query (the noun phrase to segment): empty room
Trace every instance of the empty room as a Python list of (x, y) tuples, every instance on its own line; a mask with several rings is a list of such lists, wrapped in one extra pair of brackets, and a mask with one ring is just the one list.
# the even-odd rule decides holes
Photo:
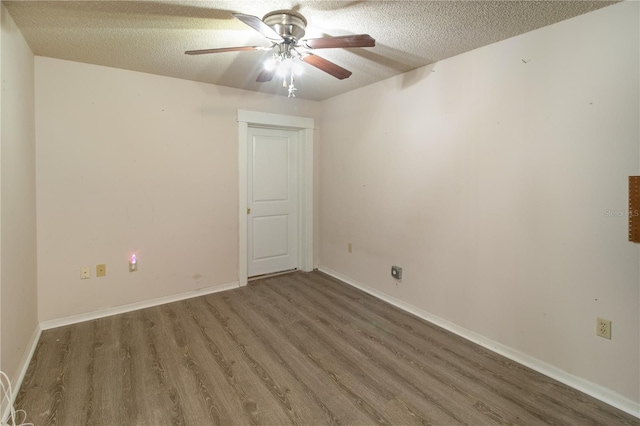
[(2, 1), (0, 20), (0, 423), (8, 425), (628, 425), (640, 426), (640, 1), (32, 1)]

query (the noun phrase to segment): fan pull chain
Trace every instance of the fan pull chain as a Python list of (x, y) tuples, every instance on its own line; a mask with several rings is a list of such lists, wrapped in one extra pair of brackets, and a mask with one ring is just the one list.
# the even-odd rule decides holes
[(288, 97), (295, 97), (295, 91), (297, 90), (294, 84), (295, 80), (295, 76), (292, 67), (291, 74), (291, 83), (288, 89)]

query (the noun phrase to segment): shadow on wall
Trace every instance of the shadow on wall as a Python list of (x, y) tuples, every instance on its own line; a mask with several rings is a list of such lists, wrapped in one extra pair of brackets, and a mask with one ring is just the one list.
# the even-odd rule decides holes
[(427, 78), (433, 73), (435, 72), (435, 63), (429, 65), (418, 68), (408, 72), (404, 73), (401, 80), (399, 89), (403, 90), (409, 88)]
[(376, 47), (372, 49), (356, 48), (358, 49), (349, 49), (350, 52), (358, 56), (371, 61), (383, 67), (388, 68), (401, 73), (412, 70), (427, 63), (435, 62), (434, 60), (422, 57), (387, 46), (376, 42)]
[[(404, 74), (401, 80), (400, 89), (406, 89), (412, 86), (428, 76), (432, 71), (436, 61), (432, 59), (414, 55), (383, 45), (377, 44), (375, 50), (359, 49), (350, 49), (349, 51), (358, 56), (376, 63), (381, 66)], [(425, 67), (425, 64), (430, 64)]]

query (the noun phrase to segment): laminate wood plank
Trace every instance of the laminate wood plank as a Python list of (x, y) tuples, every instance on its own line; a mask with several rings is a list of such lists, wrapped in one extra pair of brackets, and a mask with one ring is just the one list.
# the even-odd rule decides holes
[[(306, 344), (314, 353), (315, 358), (332, 379), (336, 381), (341, 391), (357, 402), (359, 407), (367, 414), (376, 421), (385, 424), (407, 423), (415, 419), (404, 416), (411, 414), (411, 417), (415, 417), (415, 413), (409, 413), (404, 409), (400, 410), (391, 401), (396, 393), (392, 383), (385, 377), (379, 375), (354, 354), (337, 347), (327, 340), (327, 336), (310, 322), (306, 321), (299, 321), (294, 324), (302, 333), (301, 337), (306, 339)], [(276, 309), (282, 314), (289, 316), (290, 312), (270, 299), (272, 307)], [(379, 416), (374, 410), (378, 407), (384, 410), (384, 415)]]
[[(464, 419), (464, 411), (454, 405), (450, 407), (441, 402), (445, 400), (450, 400), (451, 395), (447, 395), (450, 387), (434, 387), (428, 382), (433, 378), (428, 378), (424, 385), (430, 387), (430, 392), (426, 392), (420, 387), (413, 385), (402, 378), (395, 369), (386, 368), (385, 364), (368, 348), (354, 345), (354, 335), (341, 336), (342, 341), (335, 340), (334, 333), (326, 333), (331, 327), (326, 320), (322, 327), (314, 327), (315, 317), (307, 310), (304, 315), (310, 320), (305, 327), (306, 334), (312, 335), (326, 348), (331, 351), (331, 355), (339, 357), (341, 363), (348, 365), (350, 370), (359, 372), (360, 380), (367, 382), (367, 387), (372, 387), (380, 394), (387, 394), (387, 399), (392, 401), (394, 395), (402, 395), (410, 400), (416, 394), (421, 396), (423, 405), (428, 401), (431, 405), (430, 410), (432, 417), (436, 411), (445, 416), (443, 420), (460, 424), (467, 424), (471, 419)], [(386, 407), (385, 414), (389, 416), (394, 415), (396, 418), (390, 419), (392, 423), (406, 423), (414, 419), (419, 410), (415, 405), (410, 412), (404, 407), (393, 407), (392, 404)], [(283, 296), (278, 289), (281, 283), (279, 279), (274, 279), (275, 286), (269, 288), (270, 292)], [(287, 312), (285, 307), (273, 299), (270, 299), (271, 303), (286, 315), (291, 315), (291, 312)], [(291, 303), (291, 299), (283, 297), (285, 303)], [(423, 415), (422, 420), (429, 421), (427, 416)], [(360, 387), (358, 391), (362, 393), (364, 388)], [(264, 291), (266, 287), (261, 287), (260, 291)], [(381, 383), (383, 387), (376, 387)], [(341, 348), (336, 351), (332, 348)], [(409, 403), (405, 399), (405, 404)]]
[(324, 419), (322, 407), (315, 403), (314, 399), (309, 397), (309, 389), (301, 385), (299, 378), (292, 369), (283, 368), (283, 358), (274, 352), (268, 341), (261, 341), (244, 326), (235, 321), (226, 306), (220, 302), (219, 298), (204, 298), (206, 308), (215, 320), (223, 327), (224, 331), (233, 341), (250, 368), (261, 381), (263, 385), (271, 394), (274, 400), (287, 415), (293, 424), (303, 424), (308, 423), (309, 419)]
[(281, 284), (273, 287), (273, 291), (286, 294), (286, 298), (297, 307), (304, 307), (313, 313), (314, 319), (342, 340), (341, 344), (350, 346), (364, 354), (374, 365), (377, 371), (384, 372), (399, 384), (397, 399), (405, 402), (418, 397), (429, 401), (430, 395), (426, 394), (425, 388), (447, 401), (457, 400), (452, 404), (452, 411), (462, 418), (466, 412), (478, 411), (473, 417), (464, 419), (467, 424), (477, 421), (477, 414), (485, 415), (484, 424), (509, 424), (507, 418), (511, 417), (507, 411), (500, 412), (490, 408), (489, 404), (483, 402), (486, 396), (486, 389), (482, 389), (464, 379), (456, 377), (455, 372), (433, 363), (433, 358), (423, 361), (409, 354), (396, 345), (362, 329), (369, 324), (365, 322), (358, 324), (358, 319), (346, 319), (340, 311), (335, 309), (326, 301), (307, 293), (305, 287), (297, 286), (293, 292), (286, 292), (291, 281), (282, 280)]
[[(86, 396), (90, 394), (92, 390), (90, 381), (86, 380), (85, 376), (92, 373), (86, 369), (69, 368), (67, 377), (66, 392), (66, 397), (60, 412), (64, 417), (61, 416), (59, 424), (78, 424), (85, 420), (85, 413), (81, 410), (73, 410), (78, 400), (84, 400)], [(83, 365), (89, 366), (92, 353), (91, 348), (93, 342), (89, 339), (80, 339), (75, 337), (94, 333), (94, 325), (90, 322), (85, 322), (72, 329), (72, 336), (71, 341), (73, 346), (69, 353), (69, 362), (70, 366)]]
[(297, 393), (290, 390), (299, 386), (297, 380), (291, 376), (290, 371), (283, 368), (262, 343), (237, 324), (230, 321), (231, 317), (225, 316), (226, 311), (222, 305), (216, 302), (216, 298), (205, 298), (203, 307), (218, 324), (226, 335), (230, 338), (238, 352), (237, 357), (243, 360), (250, 371), (259, 379), (262, 385), (272, 396), (272, 400), (276, 402), (288, 417), (292, 424), (304, 424), (306, 419), (321, 417), (322, 413), (318, 409), (314, 409), (313, 401), (304, 396), (308, 395), (301, 389), (297, 389)]
[(34, 425), (323, 425), (372, 425), (376, 424), (475, 425), (640, 425), (640, 420), (392, 306), (324, 274), (299, 272), (255, 281), (250, 286), (60, 328), (44, 331), (17, 396), (16, 407), (26, 410)]
[[(437, 346), (431, 345), (427, 346), (413, 343), (423, 348), (417, 347), (408, 342), (411, 336), (406, 336), (403, 329), (396, 329), (365, 312), (349, 309), (338, 299), (311, 286), (306, 287), (298, 286), (298, 292), (308, 298), (311, 306), (322, 305), (325, 311), (336, 317), (347, 316), (342, 318), (342, 322), (349, 324), (366, 339), (376, 343), (379, 349), (391, 353), (404, 362), (417, 369), (414, 373), (420, 377), (422, 373), (435, 376), (437, 381), (442, 385), (454, 388), (461, 396), (472, 399), (475, 408), (483, 414), (495, 420), (503, 423), (511, 421), (541, 421), (534, 416), (527, 415), (521, 404), (511, 404), (507, 401), (501, 401), (500, 407), (505, 410), (501, 414), (488, 408), (492, 406), (483, 400), (502, 396), (506, 392), (502, 388), (496, 392), (475, 374), (475, 367), (462, 365), (441, 352)], [(324, 297), (333, 305), (344, 308), (339, 312), (313, 297), (310, 292), (316, 292), (317, 296)], [(545, 417), (544, 421), (551, 420)]]
[[(373, 361), (380, 371), (385, 371), (402, 384), (402, 389), (407, 388), (411, 391), (408, 397), (419, 395), (425, 398), (423, 389), (426, 385), (430, 392), (443, 394), (443, 398), (448, 401), (457, 400), (451, 404), (454, 411), (463, 413), (476, 411), (475, 416), (479, 414), (486, 417), (483, 421), (484, 424), (507, 424), (515, 420), (525, 420), (520, 417), (512, 416), (503, 404), (496, 409), (491, 409), (492, 404), (482, 402), (488, 400), (487, 389), (477, 385), (477, 383), (459, 375), (455, 369), (445, 368), (433, 358), (414, 356), (392, 341), (377, 337), (376, 332), (386, 332), (382, 329), (372, 329), (373, 325), (367, 321), (360, 322), (358, 318), (347, 320), (342, 313), (310, 294), (305, 294), (306, 287), (297, 287), (292, 297), (305, 296), (299, 301), (306, 306), (311, 306), (315, 311), (316, 319), (340, 336), (346, 344), (350, 344), (364, 353)], [(331, 323), (337, 317), (339, 323), (347, 325), (339, 326)], [(467, 418), (466, 422), (476, 422), (477, 418)], [(371, 327), (370, 332), (365, 329)]]
[(92, 325), (91, 335), (86, 337), (91, 343), (89, 361), (86, 365), (77, 365), (76, 368), (86, 371), (87, 393), (82, 401), (78, 401), (74, 409), (84, 415), (84, 421), (75, 424), (98, 425), (122, 422), (127, 420), (126, 414), (120, 407), (119, 400), (113, 396), (120, 394), (122, 388), (118, 385), (126, 378), (124, 374), (120, 374), (121, 352), (121, 343), (118, 338), (119, 330), (117, 326), (122, 317), (118, 316), (88, 322)]
[[(227, 317), (229, 321), (235, 324), (237, 328), (243, 328), (260, 342), (265, 351), (275, 358), (281, 366), (295, 381), (293, 386), (299, 387), (301, 395), (305, 395), (323, 412), (324, 416), (310, 417), (317, 420), (310, 423), (337, 425), (346, 424), (354, 424), (357, 417), (353, 417), (354, 412), (352, 407), (340, 400), (340, 395), (329, 386), (323, 371), (316, 367), (305, 363), (302, 353), (279, 333), (273, 333), (272, 329), (262, 322), (248, 322), (246, 310), (239, 309), (228, 294), (221, 299), (224, 303), (220, 306), (228, 313)], [(311, 404), (305, 401), (305, 407)]]
[(241, 380), (239, 370), (234, 359), (228, 356), (226, 345), (220, 336), (213, 333), (207, 321), (194, 311), (193, 305), (196, 301), (186, 301), (178, 303), (183, 310), (188, 320), (185, 324), (190, 345), (194, 352), (194, 358), (202, 369), (202, 375), (216, 374), (212, 379), (212, 387), (206, 387), (208, 392), (215, 392), (227, 412), (222, 423), (230, 421), (242, 424), (260, 424), (267, 411), (265, 407), (267, 403), (264, 397), (258, 391)]
[[(64, 345), (59, 340), (68, 334), (64, 342), (68, 341), (71, 333), (67, 330), (58, 329), (51, 333), (43, 333), (35, 351), (17, 397), (17, 401), (25, 401), (32, 409), (27, 412), (30, 420), (39, 417), (47, 420), (47, 424), (56, 424), (56, 420), (59, 416), (57, 410), (59, 405), (54, 387), (61, 368), (59, 364), (64, 363), (67, 353), (62, 350)], [(18, 403), (17, 408), (21, 408)]]
[[(227, 398), (232, 389), (218, 370), (218, 365), (214, 362), (209, 366), (210, 358), (202, 353), (206, 350), (196, 339), (192, 339), (193, 326), (183, 303), (179, 302), (161, 306), (160, 322), (167, 331), (165, 344), (174, 349), (166, 352), (167, 362), (173, 365), (173, 375), (181, 379), (178, 384), (179, 392), (185, 402), (185, 410), (188, 414), (189, 418), (196, 419), (203, 424), (230, 424), (236, 418), (241, 416), (237, 413), (246, 413), (239, 398)], [(255, 424), (258, 420), (250, 421), (254, 418), (249, 416), (244, 423)]]
[(257, 422), (271, 424), (299, 424), (299, 419), (296, 413), (292, 408), (287, 396), (281, 385), (272, 379), (268, 372), (264, 370), (257, 360), (253, 358), (245, 346), (238, 346), (237, 339), (233, 333), (229, 334), (225, 328), (221, 325), (211, 313), (210, 305), (206, 304), (206, 299), (201, 299), (198, 304), (194, 303), (191, 308), (193, 315), (199, 317), (201, 322), (199, 326), (205, 328), (220, 350), (224, 352), (224, 356), (231, 361), (228, 372), (233, 378), (234, 386), (251, 395), (253, 405), (258, 415)]
[[(153, 308), (144, 311), (139, 317), (142, 326), (135, 329), (143, 332), (137, 335), (143, 345), (140, 349), (144, 354), (144, 360), (141, 365), (136, 365), (136, 369), (140, 372), (140, 377), (145, 385), (145, 393), (136, 397), (150, 404), (141, 404), (144, 408), (144, 416), (137, 416), (158, 425), (165, 424), (182, 425), (186, 423), (184, 415), (184, 409), (182, 400), (179, 396), (175, 381), (167, 365), (171, 365), (163, 347), (166, 340), (166, 329), (157, 326), (158, 308)], [(158, 405), (166, 408), (161, 412), (156, 409)]]
[[(342, 394), (348, 398), (364, 415), (369, 417), (369, 421), (378, 424), (389, 425), (390, 423), (375, 406), (384, 405), (385, 399), (365, 388), (366, 395), (359, 394), (354, 390), (358, 385), (360, 380), (364, 380), (366, 384), (372, 387), (377, 385), (357, 370), (353, 371), (348, 367), (342, 364), (326, 354), (323, 346), (311, 336), (304, 333), (309, 330), (305, 324), (269, 303), (265, 303), (256, 290), (252, 289), (254, 295), (253, 300), (248, 298), (241, 302), (253, 313), (260, 314), (260, 321), (265, 321), (280, 332), (306, 359), (312, 365), (318, 368), (325, 374), (325, 378), (330, 380)], [(376, 403), (372, 403), (369, 399), (377, 399)]]
[[(255, 408), (258, 413), (260, 422), (270, 424), (285, 424), (290, 423), (286, 420), (291, 413), (282, 409), (282, 406), (273, 403), (273, 394), (269, 395), (274, 389), (262, 387), (262, 379), (256, 376), (252, 366), (247, 363), (245, 359), (236, 353), (235, 356), (231, 355), (233, 366), (236, 367), (237, 372), (234, 380), (240, 388), (244, 388), (254, 394), (255, 402)], [(209, 324), (216, 337), (220, 342), (226, 341), (223, 347), (229, 354), (233, 354), (236, 349), (230, 341), (224, 331), (219, 329), (215, 321), (211, 321)], [(277, 402), (283, 402), (280, 398)]]
[[(422, 412), (415, 406), (407, 402), (401, 403), (402, 397), (402, 389), (394, 381), (395, 377), (390, 377), (385, 370), (376, 369), (375, 363), (370, 363), (373, 359), (368, 350), (356, 344), (347, 337), (340, 335), (344, 341), (334, 341), (335, 336), (331, 334), (320, 333), (314, 332), (315, 337), (328, 347), (342, 346), (344, 348), (339, 355), (341, 362), (346, 363), (352, 368), (358, 368), (361, 376), (367, 375), (372, 382), (383, 384), (384, 391), (376, 390), (381, 393), (387, 392), (387, 399), (397, 406), (395, 410), (386, 409), (385, 413), (393, 424), (400, 422), (404, 424), (416, 419), (422, 423), (433, 423), (433, 414), (427, 415)], [(438, 403), (438, 396), (427, 395), (423, 393), (427, 401), (431, 402), (433, 410), (442, 410), (446, 414), (460, 423), (464, 423), (455, 414)], [(310, 310), (306, 310), (309, 320), (315, 322), (319, 320), (325, 328), (331, 328), (339, 333), (338, 329), (328, 321), (320, 319)], [(294, 304), (293, 300), (287, 295), (282, 294), (281, 290), (271, 289), (289, 303)], [(392, 417), (392, 413), (398, 416), (398, 418)], [(421, 393), (422, 389), (414, 389)]]

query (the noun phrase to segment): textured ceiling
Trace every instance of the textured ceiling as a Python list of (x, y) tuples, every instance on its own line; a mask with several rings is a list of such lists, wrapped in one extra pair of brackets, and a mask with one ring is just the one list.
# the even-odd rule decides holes
[(255, 79), (260, 71), (260, 62), (270, 54), (261, 50), (193, 56), (184, 55), (184, 50), (250, 45), (270, 46), (268, 42), (258, 33), (231, 16), (232, 11), (261, 17), (273, 10), (292, 9), (304, 15), (308, 22), (305, 38), (367, 33), (376, 39), (376, 48), (324, 49), (313, 52), (352, 71), (354, 75), (344, 80), (338, 80), (308, 65), (304, 65), (305, 74), (297, 79), (298, 98), (322, 100), (467, 51), (615, 3), (605, 1), (273, 1), (30, 1), (3, 2), (35, 55), (107, 66), (262, 92), (285, 95), (281, 80), (274, 78), (270, 83), (257, 83)]

